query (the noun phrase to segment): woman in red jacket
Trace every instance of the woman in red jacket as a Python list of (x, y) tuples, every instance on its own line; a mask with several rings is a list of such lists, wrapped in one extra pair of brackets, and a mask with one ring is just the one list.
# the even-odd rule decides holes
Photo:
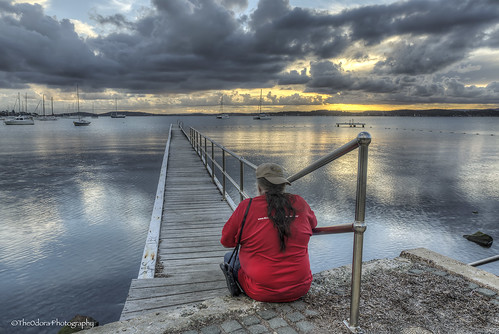
[[(258, 191), (260, 196), (253, 198), (242, 233), (239, 256), (235, 264), (237, 279), (244, 292), (253, 299), (266, 302), (286, 302), (295, 300), (308, 293), (312, 280), (308, 251), (308, 243), (313, 229), (317, 224), (317, 220), (313, 211), (302, 197), (284, 192), (286, 184), (291, 185), (285, 177), (283, 167), (273, 163), (265, 163), (257, 167), (256, 174)], [(221, 242), (226, 247), (236, 247), (244, 214), (249, 203), (248, 199), (241, 202), (223, 228)], [(227, 253), (226, 262), (231, 253)]]

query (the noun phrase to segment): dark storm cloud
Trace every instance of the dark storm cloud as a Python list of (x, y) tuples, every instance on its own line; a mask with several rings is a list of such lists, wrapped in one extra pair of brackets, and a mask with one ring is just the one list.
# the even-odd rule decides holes
[(301, 84), (306, 84), (310, 81), (310, 77), (307, 75), (307, 71), (308, 70), (304, 69), (303, 70), (299, 72), (295, 70), (292, 70), (279, 76), (278, 80), (278, 84), (280, 85)]
[(102, 25), (109, 24), (113, 25), (119, 28), (126, 28), (131, 29), (135, 26), (134, 25), (133, 23), (128, 21), (122, 14), (117, 14), (110, 16), (105, 17), (99, 14), (93, 14), (89, 16), (91, 17), (91, 19)]
[(45, 15), (40, 5), (17, 4), (13, 6), (2, 0), (0, 27), (0, 43), (2, 50), (0, 54), (0, 81), (7, 78), (5, 87), (18, 87), (26, 83), (48, 84), (59, 85), (74, 84), (75, 79), (91, 78), (95, 76), (87, 70), (98, 70), (101, 75), (108, 72), (113, 66), (109, 60), (97, 58), (82, 39), (75, 33), (74, 26), (69, 20), (58, 21)]
[[(0, 86), (11, 87), (29, 82), (56, 86), (74, 84), (75, 78), (94, 88), (120, 88), (138, 93), (155, 92), (190, 92), (207, 90), (270, 87), (277, 83), (284, 85), (306, 85), (306, 91), (330, 94), (335, 98), (366, 99), (389, 102), (397, 98), (407, 101), (422, 101), (430, 98), (436, 101), (460, 101), (477, 102), (472, 99), (479, 96), (480, 102), (497, 101), (491, 88), (466, 85), (465, 79), (455, 67), (480, 47), (499, 48), (499, 2), (487, 0), (417, 0), (396, 2), (392, 4), (358, 7), (337, 13), (292, 7), (287, 0), (261, 0), (255, 10), (247, 16), (237, 13), (248, 6), (248, 0), (153, 0), (151, 10), (132, 23), (119, 14), (105, 17), (95, 13), (91, 16), (97, 23), (115, 26), (118, 32), (85, 40), (77, 34), (72, 23), (67, 20), (57, 20), (46, 15), (40, 5), (14, 4), (10, 1), (0, 0), (0, 46)], [(368, 72), (350, 72), (343, 69), (341, 64), (332, 62), (330, 58), (367, 59), (374, 48), (383, 49), (383, 58)], [(310, 61), (310, 72), (288, 69), (294, 62)], [(490, 83), (497, 80), (497, 73), (488, 73)]]

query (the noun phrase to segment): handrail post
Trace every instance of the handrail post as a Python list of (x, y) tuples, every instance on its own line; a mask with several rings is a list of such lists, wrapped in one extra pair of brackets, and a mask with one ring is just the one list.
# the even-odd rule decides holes
[(212, 172), (211, 177), (212, 175), (212, 180), (214, 183), (215, 175), (215, 171), (214, 167), (215, 167), (214, 161), (215, 157), (214, 152), (214, 144), (215, 143), (211, 142), (211, 168)]
[(198, 155), (199, 155), (199, 134), (196, 130), (195, 132), (195, 150)]
[(204, 138), (204, 162), (206, 168), (207, 165), (207, 140), (205, 136)]
[(201, 158), (202, 160), (202, 143), (201, 145), (202, 139), (201, 135), (198, 130), (197, 134), (198, 140), (198, 154)]
[(242, 160), (240, 160), (240, 200), (243, 201), (244, 199), (243, 193), (244, 187), (244, 164)]
[(226, 199), (226, 165), (226, 161), (225, 150), (222, 150), (222, 155), (223, 173), (223, 180), (222, 184), (223, 192), (223, 198)]
[(354, 240), (353, 251), (352, 270), (351, 293), (351, 297), (350, 318), (348, 324), (345, 320), (344, 322), (352, 333), (361, 333), (362, 331), (359, 327), (359, 315), (360, 293), (362, 266), (363, 236), (366, 229), (365, 218), (366, 193), (367, 177), (368, 147), (372, 139), (366, 131), (359, 134), (357, 139), (359, 144), (358, 165), (356, 201), (354, 231)]

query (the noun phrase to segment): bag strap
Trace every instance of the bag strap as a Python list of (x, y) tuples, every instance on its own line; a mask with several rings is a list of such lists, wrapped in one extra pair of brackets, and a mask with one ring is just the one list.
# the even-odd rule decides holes
[(245, 212), (241, 226), (241, 228), (237, 245), (238, 247), (241, 241), (243, 228), (245, 224), (246, 219), (251, 203), (253, 199), (251, 198), (250, 197), (249, 203)]
[(249, 203), (246, 209), (241, 226), (241, 228), (239, 236), (238, 241), (230, 258), (228, 262), (231, 263), (232, 258), (234, 255), (235, 254), (237, 259), (237, 254), (239, 249), (242, 236), (242, 232), (245, 224), (247, 215), (253, 199), (251, 198), (250, 197)]

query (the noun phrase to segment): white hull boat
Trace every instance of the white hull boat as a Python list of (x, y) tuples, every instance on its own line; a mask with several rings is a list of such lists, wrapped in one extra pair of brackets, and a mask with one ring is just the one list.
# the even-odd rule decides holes
[(7, 125), (34, 125), (34, 121), (32, 117), (28, 116), (17, 116), (17, 117), (9, 119), (5, 119), (4, 122)]

